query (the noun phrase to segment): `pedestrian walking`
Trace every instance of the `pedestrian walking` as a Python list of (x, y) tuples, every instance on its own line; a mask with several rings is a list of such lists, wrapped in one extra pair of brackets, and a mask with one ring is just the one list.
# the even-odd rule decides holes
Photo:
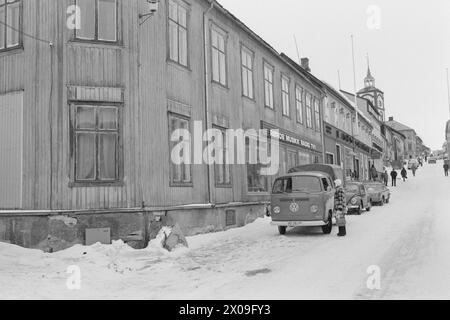
[(413, 165), (411, 169), (413, 173), (414, 178), (416, 175), (417, 168), (416, 165)]
[(342, 186), (342, 182), (339, 178), (335, 182), (336, 190), (334, 200), (334, 205), (337, 227), (338, 225), (339, 231), (338, 236), (341, 237), (346, 236), (346, 225), (345, 214), (347, 213), (346, 200), (345, 192)]
[(401, 175), (404, 182), (406, 181), (407, 177), (407, 171), (404, 167), (401, 171)]
[(388, 186), (389, 179), (389, 175), (387, 170), (385, 170), (383, 177), (384, 182), (385, 186)]
[(449, 175), (449, 164), (447, 163), (445, 163), (443, 167), (444, 167), (445, 176), (448, 177)]
[(392, 183), (392, 187), (396, 187), (397, 185), (397, 178), (398, 174), (396, 170), (395, 172), (394, 168), (391, 172)]

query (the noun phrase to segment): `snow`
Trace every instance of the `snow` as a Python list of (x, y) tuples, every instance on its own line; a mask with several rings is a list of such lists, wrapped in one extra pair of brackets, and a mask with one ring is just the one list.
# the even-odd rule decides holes
[[(444, 178), (442, 162), (419, 169), (416, 178), (410, 177), (407, 182), (399, 180), (397, 188), (392, 188), (391, 203), (383, 207), (376, 207), (361, 216), (348, 216), (348, 237), (337, 238), (337, 229), (330, 235), (323, 235), (320, 229), (299, 228), (288, 231), (287, 236), (280, 236), (267, 217), (245, 227), (224, 232), (200, 235), (188, 238), (190, 249), (182, 248), (170, 253), (161, 248), (160, 238), (155, 240), (144, 250), (134, 250), (119, 240), (111, 245), (76, 246), (67, 250), (51, 254), (0, 243), (0, 299), (268, 299), (272, 300), (285, 299), (450, 299), (450, 196), (450, 178)], [(66, 284), (68, 277), (67, 268), (74, 265), (81, 269), (81, 290), (69, 290)], [(368, 270), (373, 265), (381, 270), (381, 290), (371, 290), (367, 288)]]

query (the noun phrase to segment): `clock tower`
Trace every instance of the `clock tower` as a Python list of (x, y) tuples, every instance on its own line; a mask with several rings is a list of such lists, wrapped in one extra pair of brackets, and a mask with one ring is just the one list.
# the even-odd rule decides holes
[(371, 75), (370, 65), (368, 65), (367, 75), (364, 80), (364, 88), (359, 91), (358, 94), (359, 97), (369, 100), (378, 111), (380, 115), (380, 121), (384, 122), (385, 120), (384, 92), (378, 89), (375, 84), (375, 78)]

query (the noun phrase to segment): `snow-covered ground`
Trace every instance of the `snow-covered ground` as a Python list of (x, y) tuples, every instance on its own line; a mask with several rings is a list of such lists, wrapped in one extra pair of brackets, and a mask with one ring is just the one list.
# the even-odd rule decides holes
[[(191, 248), (167, 253), (154, 242), (145, 250), (133, 250), (119, 241), (110, 246), (96, 245), (89, 247), (78, 246), (51, 255), (6, 244), (0, 244), (0, 299), (234, 299), (441, 299), (450, 299), (450, 178), (444, 178), (441, 162), (436, 165), (427, 165), (419, 170), (416, 178), (411, 177), (406, 183), (398, 181), (398, 187), (392, 189), (391, 203), (384, 207), (375, 207), (370, 213), (348, 217), (348, 237), (338, 239), (336, 229), (330, 236), (324, 236), (319, 229), (293, 229), (285, 236), (279, 236), (276, 228), (270, 226), (270, 219), (260, 219), (244, 228), (187, 238)], [(65, 284), (69, 276), (67, 267), (77, 265), (81, 272), (81, 290), (69, 290)], [(376, 267), (381, 271), (381, 290), (368, 290), (367, 281)]]

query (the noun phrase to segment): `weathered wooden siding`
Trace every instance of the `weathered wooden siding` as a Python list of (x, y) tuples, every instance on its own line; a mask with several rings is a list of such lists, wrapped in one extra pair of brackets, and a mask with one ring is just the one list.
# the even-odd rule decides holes
[(0, 95), (0, 160), (0, 209), (17, 209), (22, 207), (22, 177), (23, 171), (22, 167), (23, 157), (23, 91)]

